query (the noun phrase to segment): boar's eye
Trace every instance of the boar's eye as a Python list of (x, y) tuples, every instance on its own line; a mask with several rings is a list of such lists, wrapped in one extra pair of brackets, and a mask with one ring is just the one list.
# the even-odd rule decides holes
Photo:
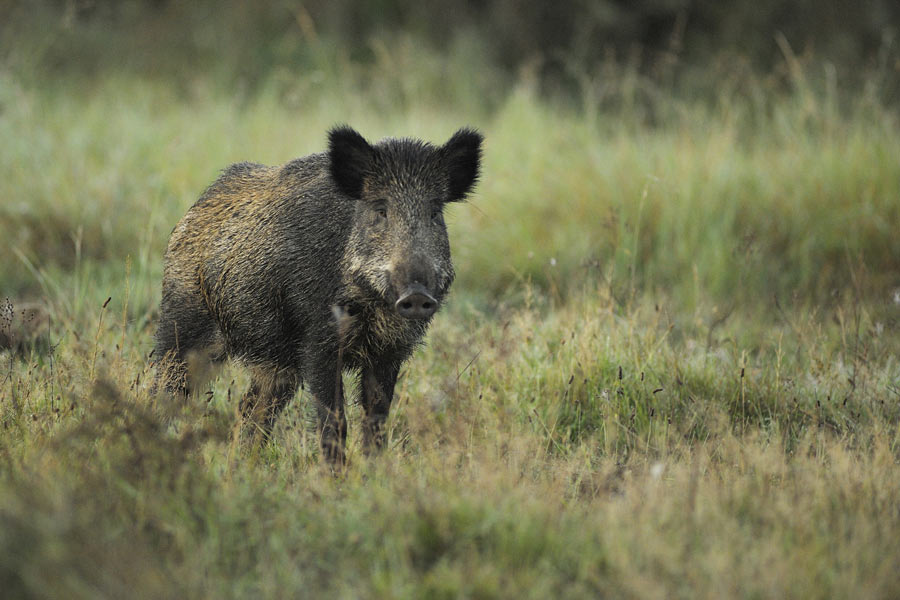
[(387, 209), (386, 205), (379, 203), (373, 209), (376, 215), (378, 221), (382, 221), (387, 219)]

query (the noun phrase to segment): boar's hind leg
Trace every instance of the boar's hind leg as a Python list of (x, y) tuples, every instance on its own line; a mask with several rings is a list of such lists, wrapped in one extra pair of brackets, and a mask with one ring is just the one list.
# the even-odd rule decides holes
[(294, 369), (284, 369), (257, 367), (252, 369), (251, 386), (240, 401), (240, 408), (245, 428), (252, 428), (253, 436), (263, 440), (268, 440), (271, 434), (278, 416), (300, 387), (301, 381), (299, 374)]
[(206, 309), (191, 298), (173, 298), (164, 296), (161, 308), (154, 352), (155, 359), (158, 363), (154, 391), (162, 385), (167, 392), (185, 396), (191, 393), (203, 376), (208, 374), (213, 363), (221, 362), (224, 357), (222, 338), (217, 326)]
[(379, 449), (383, 447), (386, 438), (385, 423), (389, 413), (399, 369), (393, 365), (376, 365), (375, 367), (363, 369), (361, 375), (362, 403), (364, 411), (363, 434), (363, 446), (368, 451), (373, 447)]

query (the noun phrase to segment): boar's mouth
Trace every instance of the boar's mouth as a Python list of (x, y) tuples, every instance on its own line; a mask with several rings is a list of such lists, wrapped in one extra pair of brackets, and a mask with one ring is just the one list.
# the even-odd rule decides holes
[(354, 279), (354, 286), (356, 291), (354, 303), (366, 304), (371, 303), (381, 304), (387, 311), (392, 309), (395, 313), (404, 318), (414, 320), (424, 320), (430, 318), (441, 306), (442, 289), (435, 293), (423, 284), (415, 281), (410, 284), (392, 285), (390, 272), (385, 270), (374, 280), (359, 273)]

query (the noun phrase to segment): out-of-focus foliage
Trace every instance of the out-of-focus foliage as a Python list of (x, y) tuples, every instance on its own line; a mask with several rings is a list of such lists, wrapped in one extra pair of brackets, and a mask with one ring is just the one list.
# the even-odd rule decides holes
[[(480, 61), (479, 68), (490, 65), (496, 74), (484, 88), (501, 88), (524, 73), (537, 78), (547, 92), (577, 90), (580, 80), (613, 62), (625, 63), (650, 78), (669, 83), (677, 80), (690, 89), (715, 87), (716, 81), (744, 62), (755, 70), (769, 71), (788, 55), (811, 55), (833, 67), (838, 78), (863, 77), (874, 71), (891, 72), (896, 80), (899, 65), (888, 63), (900, 29), (900, 3), (893, 0), (801, 0), (789, 3), (778, 0), (573, 0), (551, 3), (534, 0), (449, 0), (425, 3), (409, 0), (382, 0), (360, 3), (347, 0), (186, 2), (170, 0), (9, 0), (0, 7), (0, 61), (22, 70), (50, 74), (88, 74), (112, 68), (187, 81), (200, 73), (252, 91), (271, 76), (309, 73), (322, 63), (377, 62), (384, 53), (383, 40), (410, 37), (416, 44), (441, 53), (464, 43)], [(887, 92), (897, 94), (896, 84)]]

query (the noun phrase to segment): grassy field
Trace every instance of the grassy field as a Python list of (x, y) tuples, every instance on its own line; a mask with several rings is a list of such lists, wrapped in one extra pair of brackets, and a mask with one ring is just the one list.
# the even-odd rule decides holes
[[(685, 102), (621, 73), (603, 88), (586, 86), (580, 108), (540, 99), (526, 80), (486, 108), (463, 84), (441, 101), (440, 81), (465, 81), (461, 63), (446, 64), (401, 45), (367, 82), (342, 85), (327, 71), (315, 89), (284, 76), (248, 96), (232, 96), (200, 79), (187, 88), (125, 75), (49, 82), (0, 71), (0, 298), (9, 297), (8, 316), (32, 301), (46, 307), (49, 323), (32, 344), (0, 357), (0, 587), (8, 598), (196, 597), (489, 598), (895, 598), (900, 592), (900, 121), (872, 90), (809, 87), (799, 71), (785, 81), (723, 81), (719, 98)], [(197, 398), (180, 405), (149, 394), (151, 340), (157, 317), (163, 248), (172, 226), (222, 167), (244, 159), (275, 164), (324, 148), (326, 130), (345, 121), (369, 136), (410, 135), (441, 142), (461, 125), (478, 126), (487, 137), (483, 180), (470, 203), (454, 206), (449, 221), (458, 276), (451, 301), (398, 381), (387, 452), (367, 459), (359, 447), (359, 408), (350, 406), (350, 467), (338, 478), (320, 461), (307, 395), (294, 399), (265, 448), (240, 443), (235, 407), (248, 378), (233, 364)]]

